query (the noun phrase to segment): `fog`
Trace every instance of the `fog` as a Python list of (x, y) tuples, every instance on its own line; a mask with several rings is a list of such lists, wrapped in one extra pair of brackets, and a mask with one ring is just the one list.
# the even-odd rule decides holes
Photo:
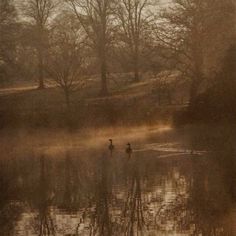
[(156, 0), (0, 0), (0, 197), (0, 235), (15, 236), (83, 235), (96, 236), (236, 236), (236, 159), (236, 119), (236, 33), (235, 28), (236, 4), (230, 0), (174, 0), (170, 1)]

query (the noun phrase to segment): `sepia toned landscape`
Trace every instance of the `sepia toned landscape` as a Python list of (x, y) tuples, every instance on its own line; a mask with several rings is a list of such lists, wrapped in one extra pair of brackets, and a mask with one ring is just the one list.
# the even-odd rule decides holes
[(0, 217), (0, 236), (183, 236), (236, 236), (236, 2), (231, 0), (0, 0)]

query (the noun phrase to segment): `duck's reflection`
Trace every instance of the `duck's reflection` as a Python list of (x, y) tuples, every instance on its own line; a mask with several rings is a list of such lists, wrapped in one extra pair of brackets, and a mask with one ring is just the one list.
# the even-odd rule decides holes
[(91, 231), (92, 235), (101, 235), (108, 236), (112, 235), (112, 225), (110, 211), (112, 195), (112, 181), (109, 168), (110, 168), (110, 159), (105, 156), (104, 156), (99, 160), (98, 161), (98, 167), (96, 173), (96, 178), (95, 195), (94, 193), (95, 199), (95, 210), (92, 216), (92, 220), (91, 223), (92, 227)]

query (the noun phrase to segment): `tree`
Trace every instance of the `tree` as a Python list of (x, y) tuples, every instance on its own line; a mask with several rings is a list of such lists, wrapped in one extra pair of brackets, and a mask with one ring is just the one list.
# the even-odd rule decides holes
[(150, 23), (153, 19), (152, 14), (151, 15), (149, 9), (154, 3), (150, 0), (122, 0), (117, 2), (117, 16), (120, 28), (120, 32), (119, 33), (121, 41), (125, 44), (126, 51), (128, 51), (131, 60), (134, 73), (134, 81), (137, 82), (140, 80), (140, 63), (142, 47), (145, 40), (148, 34), (148, 30), (150, 29)]
[(37, 53), (38, 61), (39, 84), (38, 88), (42, 90), (45, 86), (44, 81), (44, 68), (45, 52), (47, 45), (48, 41), (47, 36), (48, 38), (48, 26), (50, 19), (53, 16), (56, 5), (54, 0), (25, 0), (24, 5), (24, 12), (26, 17), (30, 20), (33, 25), (35, 29), (36, 37), (35, 45)]
[(17, 16), (15, 8), (12, 0), (1, 0), (0, 3), (0, 57), (0, 77), (5, 78), (5, 79), (11, 75), (12, 68), (14, 67), (15, 63), (16, 40), (16, 25), (17, 27), (16, 18)]
[(107, 80), (107, 68), (108, 52), (112, 39), (112, 31), (113, 23), (112, 25), (113, 5), (113, 0), (67, 0), (70, 6), (73, 10), (76, 16), (83, 28), (87, 36), (90, 41), (89, 44), (95, 52), (99, 62), (101, 78), (101, 95), (108, 95)]
[(74, 17), (67, 14), (62, 14), (58, 16), (53, 25), (54, 30), (52, 32), (50, 36), (50, 46), (48, 51), (47, 60), (46, 70), (50, 76), (63, 91), (65, 96), (67, 106), (70, 107), (70, 99), (71, 93), (81, 87), (84, 83), (81, 79), (80, 75), (82, 67), (84, 60), (84, 50), (85, 48), (83, 35), (81, 31), (81, 26), (75, 23)]
[(17, 44), (16, 60), (17, 68), (17, 75), (27, 81), (34, 81), (38, 79), (38, 75), (34, 73), (37, 71), (38, 65), (38, 59), (37, 54), (35, 48), (36, 48), (37, 34), (36, 34), (33, 26), (28, 24), (25, 24), (22, 22), (19, 28)]
[(233, 3), (229, 0), (225, 1), (215, 0), (199, 1), (201, 0), (174, 0), (172, 6), (163, 13), (162, 17), (162, 21), (157, 28), (157, 40), (164, 46), (172, 52), (170, 56), (171, 60), (175, 60), (176, 67), (186, 76), (191, 79), (190, 98), (190, 104), (194, 102), (198, 94), (200, 86), (205, 79), (213, 74), (213, 70), (217, 70), (217, 62), (222, 55), (232, 34), (232, 30), (229, 30), (232, 23), (234, 8)]

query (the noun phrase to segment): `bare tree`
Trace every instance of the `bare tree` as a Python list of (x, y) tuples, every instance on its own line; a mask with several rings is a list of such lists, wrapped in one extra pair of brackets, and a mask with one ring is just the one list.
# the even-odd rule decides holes
[(81, 26), (74, 22), (74, 17), (67, 15), (63, 15), (58, 17), (57, 21), (54, 24), (54, 29), (51, 34), (50, 41), (50, 46), (48, 54), (47, 61), (46, 69), (49, 75), (64, 92), (67, 106), (70, 106), (70, 99), (71, 93), (81, 87), (84, 83), (81, 79), (81, 71), (84, 60), (84, 56), (83, 54), (84, 48), (84, 44), (81, 30)]
[(125, 43), (125, 47), (128, 51), (131, 59), (134, 73), (134, 81), (137, 82), (140, 80), (140, 65), (141, 49), (143, 41), (145, 40), (148, 34), (148, 30), (150, 23), (153, 19), (153, 14), (150, 13), (150, 8), (154, 3), (150, 0), (122, 0), (117, 2), (117, 6), (118, 4), (117, 11), (118, 20), (120, 27), (120, 38), (123, 43)]
[[(186, 76), (191, 79), (190, 98), (190, 104), (194, 101), (199, 91), (200, 86), (207, 76), (207, 67), (210, 69), (217, 59), (216, 53), (220, 51), (227, 40), (229, 36), (227, 26), (230, 25), (229, 20), (230, 10), (229, 5), (231, 4), (230, 1), (209, 0), (205, 1), (193, 0), (174, 0), (170, 8), (163, 13), (162, 21), (158, 22), (157, 32), (156, 36), (158, 41), (168, 50), (172, 52), (172, 53), (168, 55), (170, 60), (174, 60), (177, 68), (179, 70)], [(225, 33), (224, 38), (215, 35), (221, 35), (223, 31)], [(211, 65), (207, 65), (211, 61), (213, 61), (213, 57), (215, 57), (215, 61)], [(217, 50), (217, 42), (219, 47), (219, 41), (220, 43), (220, 49)], [(213, 48), (214, 52), (208, 49)]]
[(113, 9), (112, 11), (113, 0), (66, 0), (69, 4), (73, 10), (78, 19), (87, 35), (90, 41), (90, 45), (94, 50), (99, 61), (101, 77), (101, 95), (108, 95), (107, 80), (107, 64), (108, 50), (111, 42), (112, 34), (112, 17)]
[(37, 87), (42, 90), (45, 86), (44, 81), (44, 66), (45, 50), (47, 46), (47, 42), (48, 26), (50, 19), (53, 15), (56, 4), (54, 0), (25, 0), (24, 3), (23, 10), (24, 14), (33, 24), (35, 28), (37, 37), (37, 42), (35, 42), (35, 43), (38, 59), (39, 86)]
[(17, 16), (15, 7), (12, 0), (1, 0), (0, 3), (0, 57), (0, 77), (1, 79), (5, 79), (10, 76), (10, 72), (14, 66), (15, 62), (16, 35), (17, 30), (15, 29), (17, 28), (16, 17)]

